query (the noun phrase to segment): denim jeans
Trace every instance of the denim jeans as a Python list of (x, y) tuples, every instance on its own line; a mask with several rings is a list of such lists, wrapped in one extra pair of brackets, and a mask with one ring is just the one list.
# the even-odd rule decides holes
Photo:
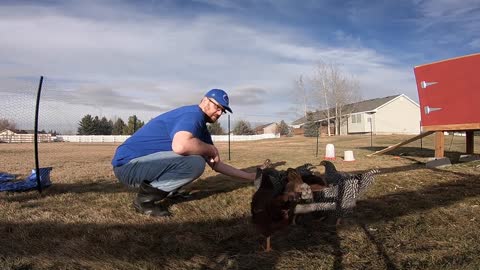
[(205, 171), (206, 162), (202, 156), (196, 155), (185, 156), (179, 155), (171, 151), (167, 152), (159, 152), (136, 158), (121, 166), (113, 169), (115, 174), (119, 181), (129, 186), (138, 187), (144, 181), (150, 182), (150, 185), (161, 190), (168, 192), (174, 191), (198, 178)]

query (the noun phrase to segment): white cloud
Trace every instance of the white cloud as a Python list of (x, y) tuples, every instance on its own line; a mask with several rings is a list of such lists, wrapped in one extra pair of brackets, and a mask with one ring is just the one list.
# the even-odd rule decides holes
[[(341, 64), (345, 69), (359, 78), (365, 97), (384, 96), (397, 93), (397, 89), (405, 89), (405, 93), (415, 100), (413, 70), (398, 68), (396, 59), (383, 55), (372, 49), (361, 47), (332, 47), (328, 44), (302, 35), (294, 29), (277, 29), (259, 24), (254, 28), (243, 23), (235, 18), (219, 15), (199, 15), (190, 19), (168, 16), (154, 16), (140, 13), (121, 5), (113, 6), (95, 3), (95, 14), (89, 17), (71, 12), (67, 13), (65, 8), (50, 8), (34, 6), (4, 6), (1, 13), (10, 15), (0, 17), (0, 35), (4, 38), (0, 44), (0, 78), (4, 82), (13, 77), (46, 75), (46, 79), (56, 91), (67, 91), (58, 97), (71, 103), (86, 104), (93, 103), (104, 108), (104, 112), (127, 115), (142, 112), (145, 118), (180, 105), (196, 103), (209, 88), (225, 88), (230, 94), (234, 115), (255, 116), (255, 120), (272, 121), (284, 119), (290, 121), (295, 115), (291, 108), (291, 92), (293, 80), (299, 75), (311, 72), (319, 60)], [(82, 4), (77, 10), (87, 10), (87, 4)], [(0, 90), (11, 89), (4, 84)]]
[(469, 41), (469, 46), (473, 48), (474, 49), (480, 49), (480, 38), (476, 38), (478, 39), (475, 39), (470, 42)]
[[(462, 35), (464, 34), (472, 36), (480, 34), (480, 18), (478, 12), (480, 1), (478, 0), (467, 0), (463, 1), (451, 0), (426, 0), (417, 2), (419, 13), (423, 16), (418, 19), (419, 30), (428, 31), (434, 27), (448, 26), (453, 31), (472, 31), (470, 32), (463, 32)], [(440, 31), (443, 28), (439, 28)]]

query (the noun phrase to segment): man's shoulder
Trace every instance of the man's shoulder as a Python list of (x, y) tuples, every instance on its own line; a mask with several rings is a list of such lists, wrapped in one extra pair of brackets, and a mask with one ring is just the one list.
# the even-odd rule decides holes
[(169, 112), (169, 113), (174, 114), (181, 114), (188, 113), (197, 114), (201, 114), (201, 109), (197, 106), (199, 105), (187, 105), (189, 106), (185, 106), (179, 107)]
[(195, 115), (201, 116), (202, 112), (198, 106), (192, 105), (188, 105), (190, 106), (184, 106), (176, 108), (159, 115), (153, 119), (151, 120), (158, 121), (168, 121), (171, 119), (177, 119), (183, 117), (183, 116), (188, 117), (195, 117)]
[(175, 116), (183, 118), (192, 119), (203, 119), (203, 113), (199, 107), (197, 106), (199, 105), (189, 105), (191, 106), (186, 106), (180, 107), (177, 109), (173, 111), (172, 111)]

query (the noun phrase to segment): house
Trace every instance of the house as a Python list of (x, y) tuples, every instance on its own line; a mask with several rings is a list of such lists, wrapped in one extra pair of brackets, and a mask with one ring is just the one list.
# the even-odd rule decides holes
[(273, 122), (274, 123), (270, 123), (258, 126), (255, 129), (255, 134), (275, 134), (279, 133), (278, 126), (279, 126), (277, 123)]
[(0, 132), (0, 136), (14, 135), (17, 134), (13, 131), (9, 129), (5, 129)]
[[(0, 132), (0, 142), (3, 143), (33, 143), (34, 141), (34, 134), (24, 130), (15, 130), (5, 129)], [(51, 134), (38, 133), (38, 142), (48, 142), (52, 141), (51, 136), (52, 138)]]
[[(372, 99), (350, 104), (344, 106), (342, 111), (349, 112), (341, 116), (340, 126), (339, 130), (341, 135), (354, 134), (420, 134), (420, 109), (419, 104), (403, 94)], [(333, 127), (335, 122), (334, 107), (330, 111), (330, 118), (327, 117), (327, 110), (321, 111), (316, 111), (313, 113), (314, 121), (320, 124), (321, 133), (325, 134), (328, 119)], [(301, 128), (306, 122), (306, 116), (292, 122), (292, 126), (296, 128)], [(335, 132), (330, 133), (335, 135)]]
[(0, 132), (0, 143), (4, 143), (11, 142), (13, 137), (17, 134), (13, 131), (9, 129), (5, 129), (1, 131)]

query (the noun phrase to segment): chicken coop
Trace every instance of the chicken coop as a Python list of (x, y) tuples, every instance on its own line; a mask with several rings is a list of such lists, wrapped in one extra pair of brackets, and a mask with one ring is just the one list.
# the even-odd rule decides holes
[(421, 112), (421, 127), (423, 132), (431, 133), (435, 133), (435, 157), (438, 158), (444, 157), (444, 131), (461, 132), (466, 132), (466, 154), (474, 154), (474, 131), (480, 130), (480, 77), (478, 73), (480, 69), (480, 53), (458, 57), (421, 65), (414, 67), (416, 82), (420, 104)]

